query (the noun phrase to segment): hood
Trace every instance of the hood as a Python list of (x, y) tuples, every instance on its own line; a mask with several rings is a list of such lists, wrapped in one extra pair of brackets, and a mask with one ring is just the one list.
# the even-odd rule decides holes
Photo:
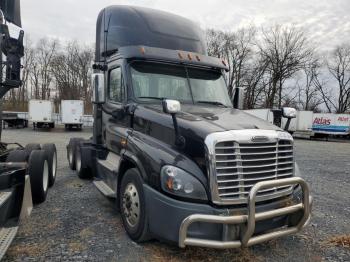
[[(232, 130), (252, 129), (275, 130), (281, 130), (280, 128), (258, 118), (242, 111), (237, 109), (212, 106), (192, 105), (188, 105), (182, 104), (182, 111), (176, 115), (180, 129), (183, 135), (195, 136), (200, 137), (204, 140), (207, 135), (211, 133)], [(135, 113), (136, 120), (139, 116), (145, 121), (149, 122), (149, 126), (155, 129), (163, 127), (167, 127), (173, 129), (173, 124), (171, 116), (164, 113), (161, 105), (139, 105)]]

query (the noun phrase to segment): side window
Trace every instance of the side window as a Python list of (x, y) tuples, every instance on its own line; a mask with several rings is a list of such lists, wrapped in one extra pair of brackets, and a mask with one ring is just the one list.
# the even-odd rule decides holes
[(114, 68), (116, 69), (112, 69), (109, 74), (109, 87), (108, 96), (111, 101), (116, 102), (122, 102), (124, 98), (124, 91), (122, 77), (121, 68)]

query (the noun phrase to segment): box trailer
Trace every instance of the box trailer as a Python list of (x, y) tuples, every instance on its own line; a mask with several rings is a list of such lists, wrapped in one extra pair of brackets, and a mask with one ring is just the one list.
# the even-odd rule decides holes
[(268, 122), (273, 124), (274, 122), (274, 116), (272, 111), (270, 110), (272, 109), (252, 109), (248, 110), (245, 110), (243, 111), (249, 114), (264, 120)]
[[(310, 138), (315, 135), (314, 134), (312, 127), (313, 121), (313, 114), (315, 114), (311, 111), (297, 111), (297, 115), (296, 118), (292, 119), (290, 123), (288, 131), (292, 133), (294, 137), (303, 138)], [(282, 119), (282, 126), (284, 126), (285, 125), (287, 120), (283, 118)]]
[(313, 115), (313, 123), (312, 128), (313, 132), (317, 135), (349, 135), (350, 133), (350, 114), (340, 114), (322, 113), (318, 113)]
[(29, 103), (29, 121), (33, 124), (34, 130), (37, 126), (37, 128), (42, 128), (44, 127), (49, 128), (53, 128), (55, 127), (55, 123), (54, 106), (53, 102), (48, 100), (30, 100)]
[(84, 109), (84, 105), (83, 101), (79, 100), (62, 100), (61, 103), (61, 116), (62, 124), (66, 125), (65, 126), (65, 129), (70, 129), (74, 127), (78, 129), (82, 129), (83, 121)]

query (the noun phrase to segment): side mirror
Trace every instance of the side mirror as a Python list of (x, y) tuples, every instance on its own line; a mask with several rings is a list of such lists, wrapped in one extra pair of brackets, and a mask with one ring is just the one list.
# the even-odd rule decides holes
[(233, 102), (233, 106), (234, 108), (242, 110), (244, 105), (244, 89), (241, 87), (235, 87), (237, 88), (232, 87), (230, 88), (234, 89)]
[(92, 102), (96, 104), (100, 104), (105, 102), (105, 91), (104, 78), (104, 74), (100, 73), (96, 73), (92, 74), (92, 87), (93, 91)]
[(282, 113), (283, 117), (289, 119), (296, 118), (297, 112), (295, 108), (288, 107), (284, 107), (283, 109), (282, 107)]
[(181, 148), (184, 148), (186, 143), (185, 139), (180, 133), (180, 132), (177, 121), (176, 114), (181, 111), (181, 106), (180, 102), (176, 100), (165, 99), (162, 101), (163, 109), (164, 113), (170, 114), (172, 117), (174, 127), (175, 135), (175, 145)]
[(181, 111), (181, 106), (180, 102), (176, 100), (164, 99), (162, 103), (163, 107), (163, 109), (164, 113), (173, 114), (175, 114)]

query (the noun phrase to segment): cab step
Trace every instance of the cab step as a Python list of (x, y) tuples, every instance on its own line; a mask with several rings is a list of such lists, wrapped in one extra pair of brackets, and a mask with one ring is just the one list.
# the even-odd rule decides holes
[(107, 158), (104, 160), (98, 160), (98, 163), (105, 168), (111, 172), (116, 172), (118, 169), (121, 158), (116, 154), (112, 152), (109, 152)]
[(12, 191), (0, 191), (0, 208), (6, 203), (11, 196), (12, 195)]
[(114, 192), (106, 183), (101, 180), (96, 180), (92, 182), (94, 183), (94, 184), (100, 192), (106, 196), (106, 197), (111, 198), (115, 198), (116, 196), (115, 190)]
[(17, 226), (13, 227), (8, 227), (0, 228), (0, 262), (1, 260), (5, 254), (11, 243), (15, 237), (17, 232), (18, 228)]

